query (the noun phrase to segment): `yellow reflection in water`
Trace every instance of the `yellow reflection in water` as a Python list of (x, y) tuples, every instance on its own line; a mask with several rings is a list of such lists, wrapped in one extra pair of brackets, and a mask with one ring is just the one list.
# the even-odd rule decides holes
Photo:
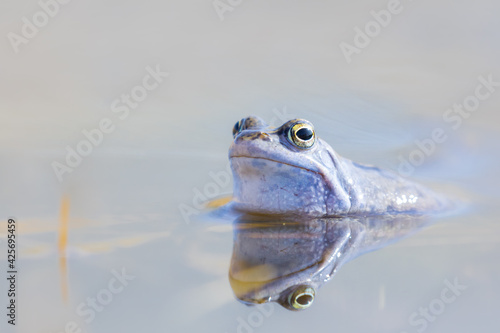
[(60, 219), (58, 239), (59, 263), (60, 268), (61, 284), (62, 297), (64, 302), (67, 303), (68, 295), (67, 267), (66, 255), (66, 251), (68, 238), (68, 230), (69, 210), (70, 202), (68, 196), (63, 196), (61, 203), (60, 214)]
[(231, 196), (227, 196), (215, 199), (208, 202), (204, 205), (208, 208), (217, 208), (222, 206), (228, 203), (232, 200), (232, 196), (230, 195)]

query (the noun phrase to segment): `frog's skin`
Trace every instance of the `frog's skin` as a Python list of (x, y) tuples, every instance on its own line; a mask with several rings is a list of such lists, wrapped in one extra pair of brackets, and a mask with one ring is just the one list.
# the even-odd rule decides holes
[[(234, 243), (229, 275), (230, 284), (237, 298), (247, 304), (259, 304), (274, 301), (291, 310), (303, 310), (311, 304), (318, 289), (334, 276), (338, 269), (345, 263), (362, 254), (385, 246), (417, 231), (430, 222), (427, 216), (418, 216), (403, 214), (363, 216), (348, 216), (342, 217), (293, 220), (245, 214), (234, 223)], [(291, 298), (295, 291), (306, 288), (313, 291), (309, 305), (294, 308)]]
[(310, 148), (302, 148), (294, 144), (288, 135), (293, 125), (300, 124), (313, 127), (308, 121), (299, 119), (290, 120), (278, 128), (270, 128), (261, 118), (250, 116), (237, 123), (233, 132), (234, 139), (229, 150), (229, 157), (234, 178), (233, 207), (241, 211), (268, 214), (288, 214), (314, 216), (334, 216), (409, 213), (413, 214), (438, 212), (450, 207), (448, 200), (421, 185), (405, 179), (393, 172), (380, 169), (376, 167), (359, 164), (338, 155), (326, 142), (315, 136), (314, 142)]

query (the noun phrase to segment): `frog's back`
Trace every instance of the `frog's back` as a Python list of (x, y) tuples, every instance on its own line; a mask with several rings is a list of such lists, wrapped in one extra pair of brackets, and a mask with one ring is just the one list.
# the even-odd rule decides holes
[(381, 213), (394, 214), (400, 213), (409, 214), (428, 214), (449, 211), (455, 208), (455, 203), (443, 195), (439, 194), (424, 186), (400, 176), (395, 172), (372, 166), (364, 165), (347, 160), (345, 160), (347, 164), (352, 164), (346, 169), (350, 170), (350, 174), (351, 178), (354, 183), (350, 192), (351, 206), (349, 213), (354, 214), (360, 213), (365, 214), (383, 214)]

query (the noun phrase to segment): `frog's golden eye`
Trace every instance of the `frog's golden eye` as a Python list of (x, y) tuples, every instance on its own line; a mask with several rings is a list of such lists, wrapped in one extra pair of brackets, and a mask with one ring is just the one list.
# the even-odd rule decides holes
[(288, 133), (288, 137), (289, 141), (295, 145), (300, 148), (304, 148), (305, 149), (310, 148), (314, 145), (315, 139), (315, 134), (314, 129), (311, 124), (301, 122), (294, 125), (289, 129)]
[(306, 309), (314, 302), (315, 292), (313, 288), (309, 286), (300, 286), (294, 290), (296, 291), (291, 292), (288, 297), (288, 302), (291, 308), (298, 310)]
[(233, 136), (234, 137), (241, 131), (244, 124), (244, 119), (243, 119), (239, 121), (234, 125), (232, 132)]

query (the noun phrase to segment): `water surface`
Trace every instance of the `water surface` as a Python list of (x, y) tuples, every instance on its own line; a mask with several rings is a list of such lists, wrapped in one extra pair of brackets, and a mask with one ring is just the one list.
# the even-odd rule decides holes
[[(387, 8), (387, 1), (314, 3), (294, 1), (261, 2), (243, 1), (221, 21), (210, 1), (154, 1), (98, 4), (74, 1), (66, 5), (16, 54), (7, 39), (2, 43), (0, 121), (0, 206), (3, 221), (14, 215), (19, 225), (18, 324), (15, 331), (2, 319), (1, 328), (19, 332), (63, 332), (74, 325), (86, 332), (260, 332), (325, 330), (351, 332), (456, 332), (487, 331), (497, 327), (500, 291), (498, 257), (500, 247), (498, 154), (500, 89), (496, 90), (456, 126), (443, 118), (448, 109), (475, 93), (480, 76), (500, 81), (498, 3), (488, 0), (473, 3), (402, 1), (403, 10), (348, 64), (338, 44), (353, 41), (356, 26), (362, 28), (373, 19), (369, 11)], [(342, 155), (360, 162), (398, 170), (422, 141), (431, 137), (434, 128), (441, 128), (447, 136), (410, 174), (411, 178), (467, 203), (467, 210), (446, 218), (413, 236), (347, 263), (321, 290), (312, 307), (296, 314), (279, 307), (248, 307), (235, 300), (228, 278), (233, 242), (232, 219), (211, 219), (203, 215), (200, 202), (226, 196), (231, 190), (226, 158), (234, 122), (253, 113), (275, 125), (298, 116), (314, 123), (318, 135)], [(73, 150), (86, 138), (82, 131), (98, 128), (105, 117), (114, 126), (79, 164), (59, 180), (53, 169), (53, 162), (65, 163), (68, 145)], [(149, 67), (170, 73), (126, 116), (112, 108), (113, 103), (142, 83)], [(10, 5), (2, 10), (2, 34), (21, 31), (23, 15), (30, 18), (39, 8), (36, 3)], [(466, 287), (450, 302), (441, 301), (443, 290), (456, 281)], [(6, 252), (6, 228), (1, 229), (0, 250)], [(67, 238), (62, 227), (64, 206), (67, 211)], [(0, 293), (5, 304), (6, 280), (1, 278)], [(433, 307), (427, 320), (419, 309)]]

